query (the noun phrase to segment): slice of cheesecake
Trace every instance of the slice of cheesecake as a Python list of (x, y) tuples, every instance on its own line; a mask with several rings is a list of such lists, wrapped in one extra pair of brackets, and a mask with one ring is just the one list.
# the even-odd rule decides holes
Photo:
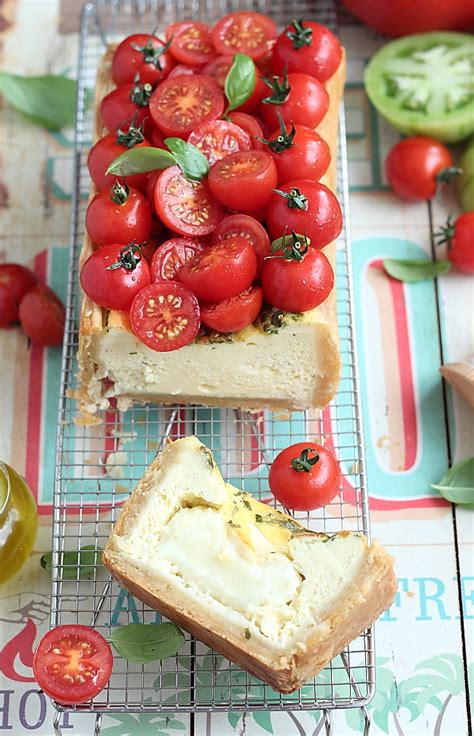
[(162, 454), (154, 460), (124, 506), (103, 553), (104, 563), (116, 579), (134, 595), (219, 652), (281, 692), (292, 692), (316, 674), (351, 641), (370, 625), (393, 601), (396, 585), (391, 556), (376, 542), (369, 545), (364, 535), (353, 532), (341, 532), (330, 536), (310, 531), (290, 517), (255, 499), (224, 481), (210, 451), (194, 436), (168, 443)]
[[(259, 322), (234, 335), (205, 337), (174, 352), (164, 353), (155, 352), (141, 343), (131, 332), (127, 315), (102, 309), (84, 296), (80, 319), (79, 370), (79, 385), (77, 397), (85, 419), (96, 412), (98, 407), (107, 408), (111, 397), (117, 397), (119, 408), (126, 408), (130, 401), (168, 403), (191, 403), (249, 409), (263, 408), (297, 410), (311, 407), (320, 408), (329, 403), (337, 391), (340, 375), (340, 360), (335, 289), (328, 299), (316, 309), (300, 315), (286, 315), (275, 310), (263, 315)], [(345, 81), (345, 63), (344, 56), (338, 69), (326, 84), (330, 99), (329, 109), (317, 130), (328, 143), (332, 157), (330, 166), (322, 181), (335, 192), (339, 109)], [(103, 96), (112, 88), (110, 67), (113, 50), (112, 46), (104, 57), (98, 71), (96, 91), (96, 111)], [(83, 262), (93, 253), (93, 245), (86, 234), (79, 263)], [(335, 243), (323, 249), (335, 269)], [(96, 139), (104, 133), (99, 116), (96, 112)]]

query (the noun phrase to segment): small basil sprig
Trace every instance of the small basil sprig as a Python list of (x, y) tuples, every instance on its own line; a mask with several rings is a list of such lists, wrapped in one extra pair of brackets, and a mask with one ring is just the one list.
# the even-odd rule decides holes
[[(92, 574), (97, 566), (101, 564), (101, 559), (102, 549), (91, 544), (84, 546), (79, 551), (67, 551), (59, 554), (59, 566), (61, 569), (61, 578), (64, 580), (73, 580), (87, 578)], [(41, 556), (40, 562), (41, 566), (50, 573), (52, 570), (52, 552), (48, 552)]]
[(49, 130), (56, 131), (66, 126), (74, 124), (76, 109), (76, 99), (77, 85), (76, 81), (63, 76), (48, 75), (42, 76), (22, 76), (0, 71), (0, 89), (9, 105), (34, 123)]
[(431, 487), (439, 492), (449, 502), (467, 507), (474, 508), (474, 457), (470, 457), (462, 460), (451, 467), (437, 484), (431, 484)]
[(236, 54), (232, 65), (226, 77), (224, 89), (226, 97), (228, 101), (227, 113), (235, 109), (247, 101), (254, 91), (256, 83), (256, 69), (253, 60), (248, 56), (244, 54)]
[(177, 164), (190, 181), (201, 181), (207, 174), (209, 170), (209, 164), (205, 156), (198, 148), (178, 138), (168, 138), (164, 141), (170, 150), (161, 149), (149, 146), (136, 147), (123, 153), (114, 160), (107, 169), (106, 174), (112, 174), (118, 176), (128, 176), (139, 173), (144, 173), (156, 170), (161, 170)]
[(110, 642), (118, 654), (128, 661), (140, 664), (144, 664), (156, 660), (164, 659), (175, 655), (181, 648), (185, 641), (184, 633), (174, 624), (167, 622), (159, 624), (131, 624), (114, 629), (109, 639)]
[(412, 283), (435, 278), (440, 275), (445, 274), (450, 270), (451, 265), (450, 261), (444, 260), (431, 261), (429, 260), (408, 260), (384, 259), (383, 265), (386, 272), (395, 279), (403, 282)]

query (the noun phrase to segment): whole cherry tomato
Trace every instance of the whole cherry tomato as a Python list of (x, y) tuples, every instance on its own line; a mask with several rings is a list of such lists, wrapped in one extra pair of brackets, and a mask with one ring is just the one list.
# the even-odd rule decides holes
[(100, 105), (100, 114), (103, 121), (108, 130), (112, 132), (132, 122), (137, 127), (143, 126), (144, 132), (146, 137), (151, 131), (151, 127), (149, 103), (153, 88), (151, 84), (136, 82), (135, 83), (122, 85), (114, 89), (104, 97)]
[(286, 70), (290, 72), (303, 72), (312, 76), (322, 82), (326, 81), (334, 74), (340, 63), (342, 55), (342, 48), (338, 39), (327, 27), (312, 21), (293, 21), (278, 37), (273, 52), (272, 66), (275, 74), (281, 74)]
[(267, 97), (263, 99), (258, 112), (271, 131), (279, 127), (279, 113), (285, 123), (304, 125), (310, 128), (317, 127), (325, 115), (329, 106), (329, 96), (323, 84), (318, 80), (308, 74), (298, 72), (273, 78)]
[(117, 86), (134, 82), (137, 72), (142, 83), (156, 84), (160, 80), (166, 78), (176, 62), (173, 56), (168, 49), (168, 45), (152, 34), (134, 34), (127, 37), (119, 44), (114, 53), (112, 61), (112, 74), (113, 80)]
[(449, 217), (447, 223), (438, 234), (440, 236), (439, 243), (447, 243), (448, 250), (447, 257), (456, 268), (465, 273), (474, 274), (474, 211), (469, 211), (460, 215), (453, 224)]
[(99, 246), (118, 244), (125, 245), (133, 240), (139, 243), (147, 240), (151, 232), (152, 218), (150, 208), (144, 195), (117, 180), (110, 189), (99, 192), (89, 203), (86, 213), (86, 229), (93, 243)]
[(19, 308), (19, 317), (22, 328), (25, 333), (34, 343), (45, 346), (56, 346), (62, 344), (65, 320), (65, 310), (62, 303), (52, 289), (42, 284), (36, 284), (24, 295)]
[(313, 130), (302, 125), (291, 126), (282, 122), (280, 129), (274, 132), (267, 142), (268, 149), (273, 157), (277, 168), (279, 186), (293, 179), (303, 178), (318, 181), (325, 174), (331, 159), (330, 149), (326, 141)]
[[(106, 174), (109, 165), (124, 152), (133, 148), (146, 147), (151, 145), (144, 137), (143, 132), (131, 123), (123, 128), (123, 130), (119, 129), (115, 132), (110, 133), (99, 140), (90, 150), (87, 162), (90, 175), (96, 186), (100, 190), (105, 189), (112, 186), (116, 177), (112, 174)], [(142, 173), (123, 177), (129, 186), (142, 192), (146, 190), (149, 173)]]
[(133, 244), (124, 247), (120, 244), (113, 244), (104, 246), (95, 251), (84, 263), (80, 272), (80, 283), (87, 296), (96, 304), (106, 309), (113, 310), (128, 311), (137, 293), (151, 283), (150, 269), (147, 260), (141, 256), (140, 246)]
[(19, 264), (13, 263), (4, 263), (0, 265), (0, 328), (7, 327), (19, 321), (19, 306), (24, 296), (39, 281), (34, 273), (29, 269)]
[(431, 199), (435, 196), (438, 184), (448, 182), (456, 171), (453, 167), (453, 161), (450, 151), (441, 143), (435, 139), (427, 136), (413, 136), (401, 140), (390, 150), (385, 163), (385, 170), (388, 181), (393, 191), (404, 199), (414, 201)]
[(266, 206), (272, 195), (272, 191), (277, 182), (277, 172), (275, 164), (268, 152), (252, 150), (236, 152), (217, 162), (211, 167), (208, 178), (210, 188), (215, 197), (224, 205), (235, 210), (255, 210)]

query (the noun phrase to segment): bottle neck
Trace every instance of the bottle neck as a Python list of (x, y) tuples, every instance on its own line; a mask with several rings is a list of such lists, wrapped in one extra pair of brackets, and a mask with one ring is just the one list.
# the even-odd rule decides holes
[(8, 518), (12, 504), (12, 495), (10, 478), (8, 470), (8, 466), (4, 463), (0, 461), (0, 528), (4, 525)]

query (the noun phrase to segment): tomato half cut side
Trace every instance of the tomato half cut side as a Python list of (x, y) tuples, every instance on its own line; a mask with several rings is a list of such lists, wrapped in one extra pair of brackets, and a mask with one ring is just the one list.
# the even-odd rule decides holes
[(206, 181), (192, 182), (187, 179), (178, 166), (173, 166), (164, 170), (159, 176), (156, 183), (154, 192), (155, 208), (159, 217), (166, 226), (180, 235), (203, 236), (211, 233), (223, 216), (223, 210), (219, 203), (213, 196)]
[(266, 55), (272, 47), (277, 34), (275, 23), (268, 16), (255, 12), (240, 11), (226, 15), (217, 22), (212, 32), (212, 39), (218, 54), (245, 54), (256, 60)]
[(212, 303), (201, 303), (201, 321), (209, 328), (216, 331), (224, 333), (232, 333), (242, 330), (254, 322), (259, 315), (262, 305), (262, 289), (258, 286), (254, 286), (245, 291), (224, 301)]
[(255, 251), (257, 258), (257, 276), (259, 276), (263, 267), (264, 260), (266, 256), (270, 255), (270, 240), (267, 232), (260, 222), (248, 215), (242, 214), (235, 214), (227, 217), (222, 220), (212, 234), (212, 241), (213, 243), (235, 237), (242, 237), (249, 241)]
[(153, 121), (160, 131), (168, 136), (187, 137), (197, 126), (220, 117), (224, 110), (224, 94), (213, 78), (202, 74), (194, 74), (167, 79), (159, 85), (153, 93), (150, 100), (150, 113)]
[(211, 29), (204, 23), (193, 21), (181, 21), (170, 24), (166, 31), (166, 37), (167, 41), (171, 40), (170, 51), (177, 60), (184, 64), (193, 65), (203, 65), (210, 61), (215, 55), (215, 50), (212, 42)]
[(252, 149), (252, 143), (250, 137), (244, 130), (233, 123), (222, 120), (216, 120), (204, 124), (195, 129), (188, 138), (188, 142), (198, 148), (207, 158), (211, 166), (217, 161), (222, 159), (231, 154), (240, 151)]
[(227, 55), (220, 55), (213, 58), (203, 68), (202, 73), (213, 77), (219, 86), (223, 89), (225, 85), (225, 81), (228, 73), (233, 63), (234, 59), (233, 55)]
[(264, 137), (264, 132), (262, 127), (259, 122), (255, 117), (244, 112), (232, 111), (234, 112), (229, 113), (228, 118), (231, 122), (238, 126), (248, 134), (251, 140), (252, 148), (258, 150), (265, 150), (265, 144), (258, 139)]
[(208, 178), (209, 185), (214, 196), (224, 205), (234, 210), (256, 210), (265, 206), (268, 202), (277, 183), (277, 169), (271, 156), (263, 151), (252, 150), (232, 154), (217, 162), (211, 167)]
[(46, 695), (60, 703), (67, 705), (85, 702), (93, 698), (104, 689), (111, 675), (113, 658), (110, 646), (103, 636), (96, 630), (84, 625), (62, 625), (47, 632), (40, 641), (33, 658), (33, 670), (36, 680)]
[(151, 263), (151, 272), (152, 282), (174, 280), (178, 271), (185, 263), (193, 258), (197, 253), (202, 251), (203, 247), (199, 241), (185, 238), (174, 238), (161, 244), (153, 255)]
[(160, 281), (152, 284), (139, 292), (133, 301), (130, 311), (130, 321), (133, 333), (147, 346), (153, 350), (160, 352), (169, 352), (183, 347), (193, 341), (199, 331), (200, 323), (200, 311), (199, 304), (195, 296), (182, 284), (172, 281)]

